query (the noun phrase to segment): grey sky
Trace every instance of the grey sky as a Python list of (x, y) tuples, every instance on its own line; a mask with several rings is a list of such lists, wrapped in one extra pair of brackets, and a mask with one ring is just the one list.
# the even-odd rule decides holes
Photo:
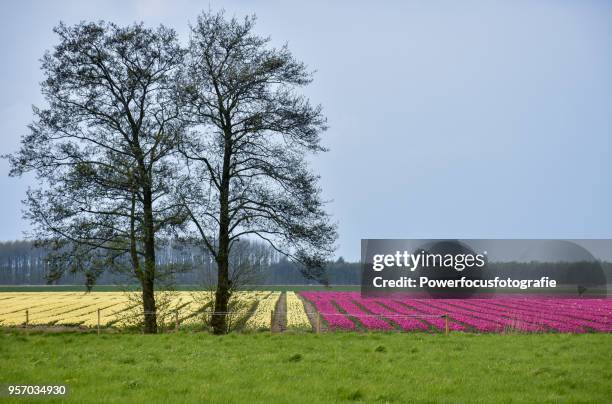
[[(443, 237), (612, 238), (612, 2), (599, 1), (513, 1), (331, 2), (111, 1), (21, 1), (0, 4), (0, 89), (0, 154), (14, 151), (31, 118), (31, 104), (42, 105), (38, 85), (41, 78), (38, 60), (56, 41), (51, 28), (61, 20), (70, 23), (86, 20), (108, 19), (121, 24), (142, 20), (148, 24), (170, 24), (186, 39), (188, 23), (203, 9), (225, 8), (230, 15), (258, 14), (258, 33), (271, 36), (275, 45), (287, 42), (295, 55), (317, 71), (313, 85), (306, 91), (313, 101), (323, 105), (330, 124), (324, 143), (332, 150), (314, 159), (313, 166), (322, 177), (321, 185), (340, 230), (338, 255), (354, 260), (359, 259), (360, 238), (428, 238)], [(17, 239), (28, 226), (22, 220), (20, 202), (31, 179), (8, 179), (6, 160), (0, 161), (0, 240)]]

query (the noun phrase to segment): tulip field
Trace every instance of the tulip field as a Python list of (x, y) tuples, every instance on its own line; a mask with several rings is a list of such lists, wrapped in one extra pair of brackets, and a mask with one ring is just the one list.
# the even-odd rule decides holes
[[(329, 330), (358, 330), (443, 331), (447, 323), (450, 330), (468, 332), (504, 332), (509, 331), (532, 332), (552, 332), (575, 333), (597, 332), (612, 333), (612, 299), (569, 299), (523, 298), (514, 297), (490, 299), (410, 299), (364, 298), (357, 292), (302, 292), (301, 295), (315, 306)], [(448, 324), (444, 319), (448, 314)]]
[[(143, 320), (138, 293), (110, 292), (93, 292), (89, 293), (71, 292), (17, 292), (0, 293), (0, 326), (11, 326), (24, 325), (27, 319), (28, 325), (45, 325), (95, 327), (98, 323), (98, 309), (100, 314), (100, 326), (105, 327), (114, 327), (119, 328), (136, 325)], [(210, 317), (214, 295), (210, 292), (159, 292), (156, 298), (158, 306), (158, 324), (172, 324), (178, 318), (180, 325), (195, 325), (206, 322)], [(255, 330), (269, 328), (271, 312), (274, 308), (281, 292), (259, 291), (235, 292), (231, 301), (230, 321), (234, 324), (241, 324), (243, 330)]]
[[(527, 333), (612, 333), (612, 299), (544, 299), (512, 297), (491, 299), (446, 299), (364, 298), (357, 292), (306, 291), (297, 293), (289, 291), (285, 295), (286, 307), (279, 311), (287, 330), (318, 331), (366, 331), (443, 332), (448, 331), (490, 333), (517, 332)], [(0, 294), (0, 326), (20, 326), (24, 325), (97, 327), (99, 321), (101, 327), (123, 328), (137, 325), (142, 319), (139, 295), (120, 292), (8, 292)], [(245, 331), (269, 330), (282, 292), (266, 291), (235, 291), (230, 304), (229, 321), (233, 329)], [(172, 327), (178, 319), (180, 326), (195, 326), (206, 324), (212, 311), (213, 292), (158, 292), (158, 323)]]
[(311, 325), (303, 304), (295, 292), (287, 292), (287, 329), (310, 329)]

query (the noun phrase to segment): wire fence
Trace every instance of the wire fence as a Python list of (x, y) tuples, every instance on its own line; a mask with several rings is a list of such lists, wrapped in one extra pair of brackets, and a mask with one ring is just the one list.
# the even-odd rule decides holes
[[(155, 315), (155, 323), (159, 332), (177, 331), (182, 329), (195, 330), (211, 330), (213, 317), (220, 316), (225, 317), (226, 331), (255, 331), (268, 330), (272, 332), (281, 332), (286, 330), (290, 314), (288, 310), (275, 307), (271, 310), (259, 310), (259, 301), (252, 305), (238, 310), (216, 311), (209, 307), (193, 309), (187, 307), (173, 308), (166, 308), (156, 311), (143, 311), (141, 306), (131, 306), (121, 309), (111, 306), (92, 307), (73, 309), (64, 314), (57, 314), (61, 309), (50, 309), (43, 306), (5, 311), (0, 306), (0, 326), (44, 329), (50, 327), (76, 327), (86, 330), (101, 332), (107, 330), (144, 331), (145, 317)], [(448, 335), (451, 330), (469, 330), (470, 321), (456, 314), (413, 314), (391, 313), (380, 314), (364, 312), (354, 313), (306, 310), (302, 312), (306, 318), (302, 325), (296, 329), (318, 333), (334, 330), (352, 330), (423, 331), (442, 332)], [(510, 316), (504, 318), (492, 328), (480, 330), (472, 324), (477, 331), (492, 332), (544, 332), (550, 329), (550, 322), (542, 318), (523, 318)], [(420, 320), (411, 323), (405, 320)], [(379, 323), (372, 323), (372, 318)], [(461, 321), (468, 321), (467, 325)], [(336, 319), (345, 319), (340, 322)]]
[[(217, 311), (210, 309), (191, 310), (178, 308), (169, 310), (151, 311), (146, 311), (132, 307), (119, 311), (108, 306), (86, 310), (80, 310), (77, 317), (72, 320), (67, 316), (63, 318), (59, 315), (44, 317), (46, 310), (42, 308), (11, 312), (12, 323), (4, 324), (0, 321), (0, 325), (5, 325), (19, 326), (27, 328), (45, 326), (77, 326), (96, 330), (99, 334), (104, 328), (142, 328), (146, 317), (154, 314), (156, 323), (160, 331), (171, 330), (177, 331), (184, 327), (200, 326), (209, 327), (214, 316), (224, 316), (229, 331), (237, 329), (266, 329), (273, 330), (278, 315), (287, 322), (287, 310), (279, 310), (275, 309), (268, 312), (257, 312), (256, 308), (251, 308), (239, 310)], [(445, 319), (444, 333), (449, 334), (449, 315), (413, 314), (395, 314), (349, 313), (309, 311), (303, 311), (309, 320), (309, 324), (305, 324), (305, 329), (310, 328), (313, 332), (320, 333), (328, 326), (326, 319), (335, 317), (363, 319), (374, 318), (383, 321), (391, 321), (405, 319)], [(254, 326), (247, 327), (251, 319)], [(22, 320), (17, 320), (21, 312)]]
[[(399, 303), (391, 305), (387, 302), (369, 305), (355, 298), (353, 305), (334, 301), (330, 304), (322, 304), (299, 295), (269, 291), (251, 291), (237, 292), (233, 295), (227, 310), (215, 311), (214, 292), (182, 292), (174, 291), (156, 294), (156, 311), (143, 311), (141, 294), (105, 292), (86, 294), (72, 292), (60, 293), (12, 293), (0, 294), (0, 327), (46, 328), (77, 327), (84, 330), (124, 330), (132, 332), (144, 329), (145, 319), (150, 326), (153, 314), (158, 329), (162, 332), (184, 329), (195, 330), (210, 330), (213, 324), (225, 323), (228, 331), (269, 330), (273, 332), (294, 329), (317, 332), (350, 330), (361, 331), (371, 330), (445, 332), (449, 331), (499, 333), (533, 333), (556, 332), (573, 333), (596, 332), (612, 333), (609, 307), (605, 302), (587, 305), (583, 303), (555, 304), (528, 304), (522, 301), (448, 303), (415, 301), (408, 304)], [(223, 315), (225, 322), (213, 321)]]

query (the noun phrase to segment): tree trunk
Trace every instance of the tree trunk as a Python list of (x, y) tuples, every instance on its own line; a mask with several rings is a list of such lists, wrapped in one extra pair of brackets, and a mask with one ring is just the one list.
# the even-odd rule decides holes
[(144, 271), (142, 285), (144, 316), (144, 333), (157, 333), (156, 308), (154, 292), (155, 274), (156, 269), (155, 254), (155, 235), (153, 219), (152, 198), (152, 194), (150, 190), (145, 188), (143, 195), (143, 212), (144, 216), (143, 220), (144, 244)]
[(217, 260), (218, 270), (218, 278), (217, 287), (215, 295), (215, 304), (214, 313), (211, 322), (214, 334), (224, 334), (228, 332), (227, 323), (227, 314), (229, 306), (228, 305), (230, 297), (229, 268), (227, 256), (226, 258), (221, 257)]
[(222, 190), (221, 195), (221, 204), (218, 251), (216, 260), (218, 269), (218, 274), (217, 287), (215, 297), (215, 307), (213, 317), (211, 321), (214, 334), (223, 334), (227, 333), (227, 315), (230, 296), (231, 283), (229, 277), (229, 247), (230, 243), (229, 234), (229, 222), (228, 193)]
[(223, 334), (227, 332), (227, 314), (230, 295), (231, 283), (229, 277), (229, 266), (230, 240), (229, 229), (230, 225), (229, 202), (230, 174), (231, 150), (231, 132), (226, 129), (225, 134), (224, 156), (219, 199), (220, 204), (219, 223), (218, 251), (216, 259), (218, 270), (218, 274), (217, 287), (215, 297), (215, 309), (211, 323), (214, 334)]
[(142, 297), (144, 313), (144, 333), (153, 334), (157, 332), (156, 311), (156, 306), (154, 294), (154, 280), (145, 278), (142, 284)]

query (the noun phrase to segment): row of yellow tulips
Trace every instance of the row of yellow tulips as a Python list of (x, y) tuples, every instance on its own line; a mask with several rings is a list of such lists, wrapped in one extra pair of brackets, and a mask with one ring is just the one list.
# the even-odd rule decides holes
[[(26, 323), (26, 309), (28, 325), (75, 325), (94, 327), (98, 324), (98, 314), (101, 326), (123, 327), (137, 324), (142, 321), (143, 314), (139, 295), (135, 292), (93, 292), (89, 293), (75, 292), (0, 292), (0, 326), (20, 325)], [(178, 316), (180, 323), (185, 325), (205, 322), (213, 308), (214, 292), (158, 292), (156, 297), (158, 304), (158, 318), (161, 323), (173, 323)], [(281, 292), (259, 291), (239, 291), (234, 293), (230, 302), (230, 316), (232, 324), (243, 324), (245, 329), (250, 330), (270, 329), (271, 323), (271, 312), (275, 309)], [(301, 300), (294, 292), (287, 292), (287, 325), (289, 329), (308, 329), (310, 325)]]

